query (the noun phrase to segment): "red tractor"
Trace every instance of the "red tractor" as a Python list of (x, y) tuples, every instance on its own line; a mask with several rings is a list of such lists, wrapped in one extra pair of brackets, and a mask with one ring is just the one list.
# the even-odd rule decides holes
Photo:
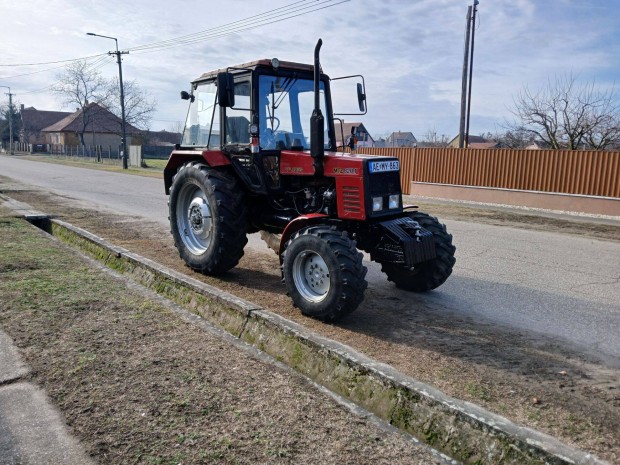
[[(337, 152), (329, 77), (321, 72), (319, 52), (322, 43), (320, 39), (315, 47), (314, 66), (276, 60), (261, 60), (203, 74), (191, 84), (191, 93), (181, 92), (182, 98), (191, 101), (181, 144), (175, 147), (164, 171), (166, 193), (170, 195), (169, 210), (172, 235), (181, 257), (192, 270), (214, 275), (223, 273), (237, 265), (247, 242), (247, 234), (262, 231), (279, 238), (275, 248), (280, 258), (282, 275), (289, 295), (303, 314), (322, 320), (335, 320), (355, 310), (362, 301), (367, 284), (361, 249), (382, 266), (382, 270), (397, 287), (416, 292), (428, 291), (441, 285), (450, 276), (455, 260), (451, 236), (437, 219), (408, 207), (403, 207), (398, 158)], [(366, 112), (365, 88), (362, 81), (356, 85), (360, 111)]]

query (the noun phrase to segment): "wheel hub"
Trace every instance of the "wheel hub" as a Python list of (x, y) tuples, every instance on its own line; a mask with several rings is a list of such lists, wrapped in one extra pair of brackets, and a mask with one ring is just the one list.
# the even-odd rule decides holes
[(209, 234), (211, 225), (211, 214), (208, 206), (203, 197), (196, 197), (191, 201), (188, 212), (188, 223), (195, 234)]
[(324, 299), (328, 294), (330, 287), (330, 277), (329, 270), (324, 260), (318, 253), (311, 251), (304, 251), (295, 258), (293, 269), (293, 276), (297, 289), (304, 298), (309, 301), (318, 302)]
[(205, 252), (211, 244), (213, 227), (211, 210), (207, 199), (202, 191), (194, 186), (188, 186), (181, 192), (177, 209), (178, 220), (178, 224), (182, 240), (191, 252), (197, 255)]

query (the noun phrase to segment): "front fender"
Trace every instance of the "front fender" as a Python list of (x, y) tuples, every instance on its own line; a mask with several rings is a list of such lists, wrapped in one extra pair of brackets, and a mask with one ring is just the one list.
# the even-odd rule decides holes
[(282, 254), (285, 248), (287, 242), (292, 236), (296, 232), (310, 225), (318, 223), (325, 222), (325, 219), (330, 217), (328, 215), (316, 213), (299, 216), (288, 223), (282, 234), (278, 254), (282, 263)]

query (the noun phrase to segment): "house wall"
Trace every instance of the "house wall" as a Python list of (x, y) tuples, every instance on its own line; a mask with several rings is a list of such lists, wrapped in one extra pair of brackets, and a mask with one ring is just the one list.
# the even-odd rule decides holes
[(117, 146), (121, 144), (121, 139), (117, 134), (112, 134), (90, 133), (86, 132), (84, 135), (84, 141), (85, 145), (88, 145)]
[[(111, 146), (117, 148), (121, 143), (121, 139), (118, 135), (106, 133), (105, 134), (97, 133), (92, 133), (84, 132), (84, 142), (86, 146), (101, 146), (106, 147)], [(45, 143), (49, 144), (58, 145), (75, 146), (82, 145), (78, 135), (72, 132), (62, 132), (58, 133), (47, 133), (45, 139)], [(128, 145), (134, 145), (134, 138), (128, 135), (127, 139)], [(135, 142), (140, 142), (140, 138), (135, 138)]]
[(45, 143), (55, 145), (79, 145), (79, 141), (76, 135), (72, 133), (54, 132), (56, 133), (45, 133)]

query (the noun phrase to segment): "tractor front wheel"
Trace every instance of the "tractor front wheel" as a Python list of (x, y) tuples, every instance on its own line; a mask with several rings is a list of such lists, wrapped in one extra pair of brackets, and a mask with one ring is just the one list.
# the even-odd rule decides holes
[(421, 212), (415, 212), (408, 215), (414, 220), (418, 222), (420, 226), (432, 233), (435, 245), (436, 257), (432, 260), (415, 265), (412, 269), (400, 264), (382, 262), (382, 270), (387, 276), (388, 280), (394, 282), (397, 287), (406, 290), (416, 292), (425, 292), (436, 288), (443, 284), (451, 274), (456, 260), (454, 256), (456, 248), (452, 243), (452, 235), (447, 232), (445, 225), (441, 224), (436, 218)]
[(367, 284), (365, 279), (366, 269), (362, 263), (362, 254), (357, 251), (354, 241), (349, 238), (347, 233), (325, 226), (316, 226), (303, 229), (295, 234), (287, 243), (282, 258), (282, 272), (289, 296), (304, 315), (325, 321), (334, 321), (350, 313), (357, 308), (362, 301)]

